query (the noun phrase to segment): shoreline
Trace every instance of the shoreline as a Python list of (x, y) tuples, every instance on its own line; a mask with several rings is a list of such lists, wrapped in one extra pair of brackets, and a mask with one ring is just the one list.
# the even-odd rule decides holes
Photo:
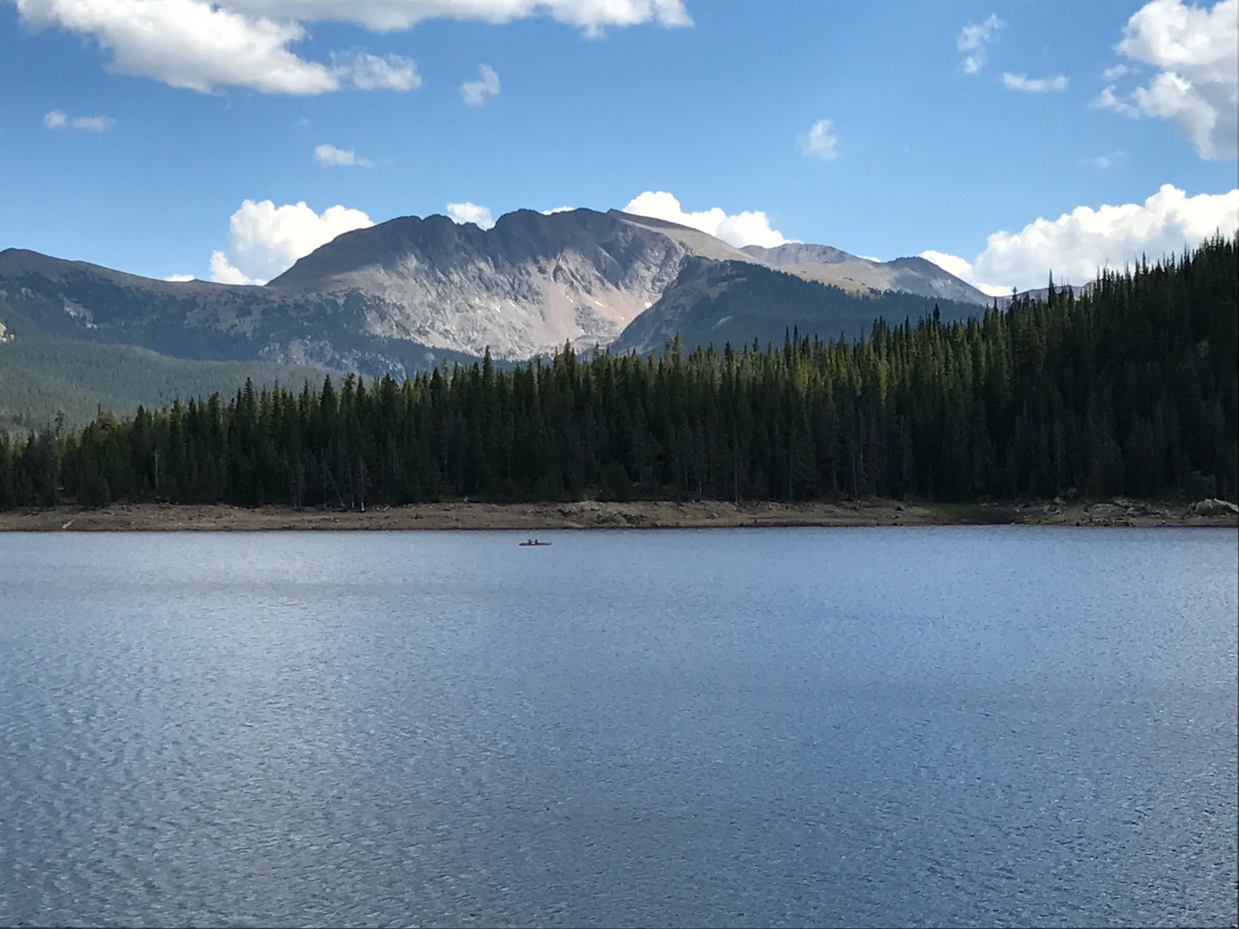
[(0, 512), (0, 532), (43, 531), (289, 531), (322, 530), (508, 530), (808, 527), (942, 526), (961, 525), (1138, 526), (1239, 526), (1239, 514), (1225, 506), (1204, 507), (1200, 504), (1155, 504), (1116, 498), (1110, 501), (1089, 503), (921, 504), (890, 500), (843, 501), (835, 503), (758, 503), (641, 501), (625, 503), (597, 502), (496, 504), (460, 502), (383, 507), (362, 511), (339, 511), (270, 506), (252, 509), (223, 505), (121, 504), (94, 509), (72, 506)]

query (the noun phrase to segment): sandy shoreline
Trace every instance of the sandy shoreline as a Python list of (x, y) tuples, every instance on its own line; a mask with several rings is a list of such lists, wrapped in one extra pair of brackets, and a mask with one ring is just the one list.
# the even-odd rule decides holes
[(66, 507), (0, 513), (0, 531), (183, 531), (498, 529), (529, 531), (554, 529), (755, 527), (768, 526), (907, 526), (1005, 524), (1088, 526), (1239, 526), (1239, 516), (1232, 512), (1221, 515), (1199, 515), (1200, 506), (1154, 504), (1117, 498), (1106, 502), (1066, 504), (1044, 502), (1020, 504), (921, 505), (888, 500), (829, 503), (754, 503), (738, 505), (716, 501), (603, 503), (592, 501), (536, 504), (446, 503), (370, 509), (365, 512), (264, 507), (253, 509), (216, 505), (121, 504), (97, 509)]

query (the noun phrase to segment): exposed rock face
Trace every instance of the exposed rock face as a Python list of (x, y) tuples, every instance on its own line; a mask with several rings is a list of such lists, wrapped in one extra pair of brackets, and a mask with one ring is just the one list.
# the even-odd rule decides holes
[[(946, 301), (985, 302), (980, 294), (921, 258), (878, 264), (826, 246), (791, 243), (775, 249), (738, 249), (698, 230), (651, 218), (582, 209), (548, 215), (526, 210), (506, 214), (488, 231), (441, 216), (401, 218), (345, 234), (316, 250), (264, 287), (150, 280), (91, 265), (13, 249), (0, 253), (0, 325), (13, 313), (54, 336), (133, 345), (181, 358), (311, 364), (375, 374), (408, 374), (447, 358), (474, 358), (489, 348), (495, 359), (513, 361), (556, 350), (568, 342), (578, 349), (612, 345), (626, 328), (674, 288), (673, 298), (644, 327), (644, 337), (618, 341), (618, 346), (662, 348), (661, 333), (681, 316), (672, 306), (694, 310), (683, 318), (696, 340), (750, 342), (794, 326), (824, 336), (861, 333), (877, 315), (902, 321), (904, 306), (843, 304), (831, 297), (823, 310), (821, 288), (800, 289), (787, 284), (824, 283), (883, 301), (895, 290), (920, 295), (906, 311), (915, 318), (927, 311), (923, 298)], [(747, 287), (737, 285), (747, 268), (761, 271)], [(723, 282), (729, 299), (712, 304)]]
[(282, 294), (265, 287), (224, 285), (199, 281), (167, 282), (139, 277), (82, 262), (66, 261), (12, 248), (0, 253), (0, 320), (15, 333), (19, 322), (53, 336), (96, 342), (132, 345), (184, 360), (259, 361), (301, 365), (317, 365), (372, 374), (393, 373), (400, 375), (431, 367), (446, 355), (464, 360), (463, 356), (407, 340), (393, 340), (372, 334), (366, 327), (385, 309), (376, 300), (358, 292), (331, 294)]
[(753, 245), (743, 247), (742, 251), (773, 267), (784, 268), (793, 266), (811, 264), (836, 264), (851, 261), (868, 261), (833, 247), (795, 242), (769, 248)]
[(839, 287), (849, 292), (862, 294), (889, 291), (907, 292), (926, 297), (979, 305), (992, 304), (992, 298), (929, 261), (920, 257), (900, 258), (887, 262), (877, 262), (825, 246), (800, 243), (789, 243), (775, 248), (746, 246), (743, 251), (769, 265), (805, 279)]
[(932, 313), (937, 305), (941, 319), (949, 321), (966, 319), (977, 311), (976, 305), (904, 292), (884, 291), (861, 295), (758, 264), (689, 258), (675, 281), (666, 289), (659, 301), (630, 324), (610, 347), (615, 353), (661, 351), (668, 340), (679, 334), (684, 351), (711, 345), (721, 351), (728, 343), (736, 350), (756, 340), (763, 349), (767, 344), (782, 345), (785, 338), (795, 333), (827, 339), (856, 339), (867, 335), (878, 317), (897, 325), (906, 318), (917, 320)]
[(497, 358), (518, 359), (553, 351), (567, 342), (581, 349), (611, 343), (630, 322), (656, 302), (690, 256), (751, 262), (755, 259), (703, 233), (673, 224), (612, 211), (605, 214), (583, 209), (549, 215), (523, 210), (503, 215), (492, 229), (485, 232), (473, 224), (458, 225), (443, 216), (401, 218), (343, 235), (297, 262), (289, 271), (269, 283), (268, 288), (283, 294), (336, 294), (356, 292), (378, 300), (365, 322), (370, 333), (480, 355), (488, 346)]

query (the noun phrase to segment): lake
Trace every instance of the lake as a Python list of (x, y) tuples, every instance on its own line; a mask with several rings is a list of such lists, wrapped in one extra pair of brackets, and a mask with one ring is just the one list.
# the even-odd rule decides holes
[(0, 924), (113, 925), (1236, 925), (1239, 537), (1235, 530), (964, 528), (544, 532), (550, 547), (518, 548), (525, 535), (501, 532), (0, 534)]

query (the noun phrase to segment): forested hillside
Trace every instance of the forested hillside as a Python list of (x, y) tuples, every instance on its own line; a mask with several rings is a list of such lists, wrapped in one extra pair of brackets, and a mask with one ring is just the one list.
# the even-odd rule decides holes
[(299, 385), (309, 377), (318, 383), (326, 372), (321, 367), (253, 361), (239, 362), (192, 360), (173, 357), (130, 345), (99, 343), (50, 335), (10, 315), (12, 325), (0, 343), (0, 428), (25, 431), (49, 426), (60, 413), (71, 427), (81, 427), (92, 421), (100, 409), (131, 417), (140, 405), (169, 403), (178, 396), (194, 396), (224, 389), (231, 394), (249, 379), (261, 384), (281, 383)]
[(892, 327), (879, 322), (862, 342), (829, 342), (797, 334), (778, 349), (736, 346), (685, 353), (674, 343), (659, 358), (603, 354), (585, 363), (566, 349), (552, 360), (500, 371), (487, 362), (396, 380), (326, 382), (320, 389), (254, 391), (174, 405), (121, 422), (103, 416), (80, 432), (0, 440), (0, 507), (72, 501), (98, 505), (116, 499), (355, 507), (469, 495), (497, 499), (609, 496), (800, 499), (873, 494), (949, 500), (1054, 496), (1060, 493), (1149, 497), (1177, 493), (1235, 499), (1239, 488), (1239, 257), (1234, 239), (1216, 238), (1192, 254), (1121, 274), (1107, 272), (1082, 296), (1050, 289), (1045, 300), (1021, 301), (963, 323), (930, 318)]
[(781, 344), (787, 331), (794, 329), (826, 339), (860, 339), (867, 335), (876, 319), (898, 322), (931, 314), (936, 307), (946, 321), (965, 320), (982, 312), (982, 306), (892, 290), (866, 295), (851, 294), (837, 286), (806, 280), (789, 273), (742, 262), (689, 259), (658, 302), (631, 322), (610, 346), (612, 354), (661, 352), (667, 342), (678, 334), (686, 350), (727, 344), (744, 345), (752, 342)]

